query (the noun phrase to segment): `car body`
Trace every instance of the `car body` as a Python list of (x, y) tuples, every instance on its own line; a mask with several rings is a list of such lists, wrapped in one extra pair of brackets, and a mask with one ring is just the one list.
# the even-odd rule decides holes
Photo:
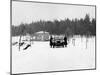
[(65, 45), (65, 43), (64, 38), (56, 37), (52, 38), (52, 40), (50, 42), (50, 46), (54, 48), (55, 47), (64, 47)]

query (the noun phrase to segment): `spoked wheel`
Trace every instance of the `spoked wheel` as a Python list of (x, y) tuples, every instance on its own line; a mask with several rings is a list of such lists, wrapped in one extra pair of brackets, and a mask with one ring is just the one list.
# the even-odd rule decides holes
[(64, 46), (67, 47), (67, 45)]
[(55, 48), (55, 46), (52, 47)]
[(64, 48), (64, 45), (61, 46)]

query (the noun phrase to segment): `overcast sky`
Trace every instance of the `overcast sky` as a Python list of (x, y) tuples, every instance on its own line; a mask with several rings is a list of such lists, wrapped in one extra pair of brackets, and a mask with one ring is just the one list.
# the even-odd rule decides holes
[(26, 2), (20, 2), (12, 1), (12, 24), (14, 25), (18, 25), (22, 23), (31, 23), (33, 20), (33, 22), (41, 20), (49, 20), (53, 21), (54, 19), (63, 20), (66, 18), (72, 19), (79, 18), (77, 19), (84, 18), (86, 14), (90, 14), (89, 15), (91, 19), (94, 18), (95, 18), (95, 7), (91, 6), (83, 6), (71, 5), (55, 4), (40, 3)]

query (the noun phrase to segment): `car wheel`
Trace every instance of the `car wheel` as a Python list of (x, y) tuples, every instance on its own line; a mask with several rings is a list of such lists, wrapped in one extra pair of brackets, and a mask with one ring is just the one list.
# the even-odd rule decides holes
[(63, 46), (64, 48), (64, 45)]
[(64, 46), (67, 47), (67, 45)]

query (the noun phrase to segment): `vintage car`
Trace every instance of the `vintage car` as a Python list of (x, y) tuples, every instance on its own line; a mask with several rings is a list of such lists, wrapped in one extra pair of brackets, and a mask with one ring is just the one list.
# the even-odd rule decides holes
[(55, 47), (64, 47), (66, 45), (65, 42), (64, 37), (62, 38), (59, 37), (55, 38), (56, 37), (50, 39), (50, 46), (54, 48)]

